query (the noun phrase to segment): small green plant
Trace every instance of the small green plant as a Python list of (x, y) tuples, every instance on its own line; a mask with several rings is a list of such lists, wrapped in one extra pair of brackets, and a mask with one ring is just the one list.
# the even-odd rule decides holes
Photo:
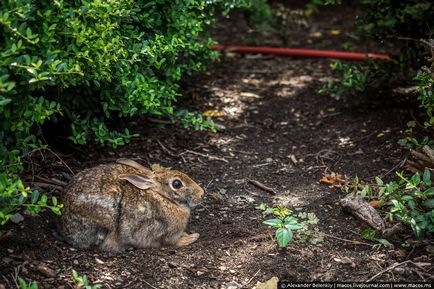
[(19, 287), (21, 289), (38, 289), (38, 286), (36, 281), (32, 281), (28, 283), (23, 279), (19, 277), (18, 279)]
[(303, 227), (298, 221), (298, 219), (291, 215), (293, 212), (289, 209), (283, 206), (269, 207), (265, 204), (262, 204), (254, 208), (263, 211), (263, 214), (268, 214), (269, 212), (278, 217), (278, 218), (271, 219), (263, 221), (263, 223), (276, 229), (275, 234), (276, 239), (278, 243), (281, 248), (286, 247), (289, 242), (293, 239), (293, 231), (302, 229)]
[(378, 250), (382, 248), (382, 247), (389, 248), (393, 248), (393, 245), (387, 240), (386, 239), (377, 237), (376, 232), (375, 230), (371, 229), (366, 229), (361, 232), (360, 235), (364, 239), (376, 242), (377, 243), (373, 245), (373, 249)]
[(307, 242), (314, 245), (320, 243), (324, 240), (324, 235), (317, 226), (319, 222), (319, 220), (315, 214), (316, 213), (310, 213), (302, 212), (297, 215), (303, 228), (297, 231), (297, 240), (303, 243)]
[(79, 276), (78, 273), (74, 270), (72, 270), (72, 277), (74, 281), (75, 281), (79, 288), (92, 289), (97, 289), (101, 287), (103, 285), (99, 284), (93, 284), (89, 283), (89, 282), (86, 275)]

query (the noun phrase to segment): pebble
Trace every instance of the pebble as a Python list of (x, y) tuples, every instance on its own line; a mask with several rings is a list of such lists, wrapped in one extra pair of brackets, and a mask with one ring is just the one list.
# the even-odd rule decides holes
[(24, 218), (21, 214), (17, 213), (13, 215), (10, 220), (14, 223), (17, 224), (23, 221), (24, 219)]
[(234, 281), (232, 281), (230, 282), (225, 284), (225, 289), (237, 289), (242, 287), (242, 285)]
[(73, 264), (75, 265), (79, 265), (79, 264), (78, 260), (73, 260)]
[(224, 266), (220, 266), (219, 269), (219, 270), (224, 271), (228, 268)]
[(104, 264), (105, 262), (99, 259), (100, 258), (95, 258), (96, 263), (100, 264)]
[(197, 276), (201, 276), (205, 274), (205, 273), (201, 271), (197, 271), (196, 274)]

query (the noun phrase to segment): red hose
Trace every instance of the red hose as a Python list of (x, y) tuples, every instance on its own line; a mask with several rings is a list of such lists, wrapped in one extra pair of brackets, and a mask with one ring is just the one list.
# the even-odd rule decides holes
[(245, 46), (227, 45), (214, 45), (211, 49), (218, 51), (228, 51), (242, 53), (272, 54), (282, 56), (293, 56), (316, 57), (320, 57), (341, 59), (352, 60), (364, 60), (370, 58), (377, 59), (390, 60), (390, 56), (382, 54), (364, 53), (359, 53), (336, 51), (323, 50), (303, 49), (282, 48), (264, 47)]

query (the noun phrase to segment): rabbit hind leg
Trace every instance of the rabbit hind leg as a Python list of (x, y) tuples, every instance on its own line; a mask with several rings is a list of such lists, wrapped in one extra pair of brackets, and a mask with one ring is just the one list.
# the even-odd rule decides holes
[(87, 220), (80, 218), (74, 218), (69, 221), (65, 229), (63, 234), (67, 242), (70, 243), (73, 247), (83, 249), (88, 248), (93, 245), (98, 243), (101, 238), (101, 231), (97, 225), (92, 223)]

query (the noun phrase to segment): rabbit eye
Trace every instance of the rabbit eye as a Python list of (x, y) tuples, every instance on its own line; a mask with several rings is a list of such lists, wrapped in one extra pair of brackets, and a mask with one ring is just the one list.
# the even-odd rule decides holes
[(176, 179), (172, 182), (172, 187), (175, 189), (180, 189), (183, 185), (183, 184), (180, 180)]

